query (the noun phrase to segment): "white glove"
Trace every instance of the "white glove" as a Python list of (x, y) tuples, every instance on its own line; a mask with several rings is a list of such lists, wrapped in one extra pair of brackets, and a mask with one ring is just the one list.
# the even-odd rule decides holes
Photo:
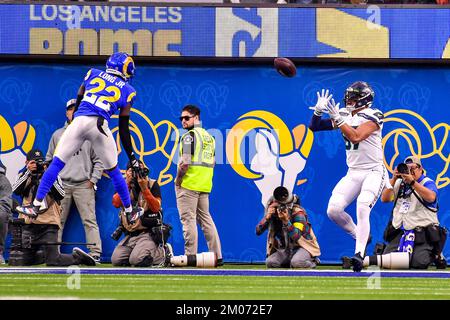
[(330, 94), (328, 89), (325, 91), (323, 88), (321, 92), (317, 91), (317, 98), (318, 98), (315, 106), (314, 107), (310, 107), (309, 109), (314, 110), (315, 115), (320, 117), (324, 113), (328, 113), (327, 106), (328, 103), (332, 97), (332, 94)]
[(326, 108), (327, 108), (329, 114), (331, 119), (335, 122), (336, 126), (338, 127), (342, 126), (345, 122), (343, 117), (339, 114), (339, 109), (340, 103), (335, 103), (334, 99), (331, 99), (331, 101), (328, 101)]

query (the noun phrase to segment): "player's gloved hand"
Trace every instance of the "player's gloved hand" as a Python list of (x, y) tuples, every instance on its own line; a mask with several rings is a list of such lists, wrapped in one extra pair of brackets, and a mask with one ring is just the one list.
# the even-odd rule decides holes
[(131, 165), (132, 169), (136, 176), (137, 175), (138, 175), (140, 171), (140, 166), (139, 162), (135, 157), (133, 154), (130, 158)]
[(321, 92), (317, 91), (317, 101), (315, 106), (314, 107), (310, 107), (309, 109), (314, 110), (315, 115), (320, 117), (324, 113), (328, 113), (327, 106), (327, 105), (332, 97), (332, 95), (327, 88), (326, 92), (323, 88)]
[(339, 114), (339, 109), (340, 103), (335, 103), (334, 99), (331, 99), (327, 104), (326, 108), (327, 108), (329, 114), (331, 119), (333, 119), (333, 120), (337, 127), (338, 127), (342, 126), (345, 122), (343, 117)]

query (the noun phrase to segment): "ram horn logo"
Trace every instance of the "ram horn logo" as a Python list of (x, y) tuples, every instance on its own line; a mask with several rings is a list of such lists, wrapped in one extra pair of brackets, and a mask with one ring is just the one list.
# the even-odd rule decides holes
[(9, 181), (13, 183), (17, 173), (25, 166), (26, 155), (32, 148), (36, 138), (35, 130), (31, 125), (24, 121), (18, 123), (12, 128), (3, 116), (0, 115), (0, 159), (7, 169), (6, 174)]
[(410, 110), (402, 109), (396, 109), (385, 113), (385, 120), (386, 126), (394, 125), (383, 138), (383, 144), (385, 155), (385, 164), (389, 171), (393, 172), (394, 167), (407, 156), (412, 155), (419, 157), (422, 161), (428, 160), (433, 164), (430, 166), (424, 165), (424, 169), (431, 168), (439, 168), (432, 173), (436, 173), (436, 184), (438, 188), (443, 188), (450, 184), (450, 179), (447, 173), (450, 162), (450, 155), (448, 141), (448, 137), (450, 133), (450, 125), (446, 123), (439, 123), (433, 127), (420, 115)]
[[(163, 120), (155, 124), (141, 111), (134, 108), (130, 109), (135, 115), (130, 123), (130, 127), (133, 149), (138, 158), (148, 166), (153, 172), (160, 172), (157, 180), (160, 186), (170, 183), (174, 178), (172, 174), (168, 173), (177, 149), (176, 143), (179, 139), (179, 132), (177, 127), (171, 122), (167, 120)], [(118, 154), (122, 151), (120, 142), (120, 138), (118, 134), (118, 126), (111, 130), (113, 134), (116, 134), (116, 141), (118, 149)], [(162, 169), (150, 166), (161, 162), (160, 160), (161, 154), (165, 159)], [(151, 157), (158, 157), (157, 161), (152, 161)], [(119, 117), (114, 114), (113, 118)]]
[[(303, 124), (296, 126), (291, 132), (285, 123), (276, 114), (261, 110), (255, 110), (247, 113), (238, 118), (238, 122), (233, 127), (227, 135), (226, 146), (227, 159), (234, 171), (243, 177), (254, 181), (262, 195), (261, 201), (264, 206), (275, 188), (282, 185), (292, 192), (295, 186), (304, 183), (306, 179), (297, 181), (297, 176), (304, 168), (313, 143), (313, 133)], [(242, 143), (248, 138), (250, 145), (249, 150), (243, 150), (246, 143)], [(246, 164), (245, 159), (250, 159)]]

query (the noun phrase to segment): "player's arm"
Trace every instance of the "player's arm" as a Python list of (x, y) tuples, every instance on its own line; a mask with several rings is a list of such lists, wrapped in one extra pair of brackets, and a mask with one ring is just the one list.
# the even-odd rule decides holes
[(339, 127), (347, 139), (351, 141), (352, 144), (356, 144), (359, 143), (367, 138), (374, 132), (379, 129), (379, 127), (375, 122), (369, 121), (368, 121), (357, 127), (356, 129), (349, 125), (345, 123), (344, 123)]
[(309, 129), (313, 131), (313, 132), (320, 131), (332, 130), (334, 129), (333, 124), (331, 119), (321, 119), (321, 116), (317, 116), (316, 114), (313, 114), (309, 124)]
[(77, 97), (75, 105), (74, 114), (77, 111), (80, 104), (84, 96), (85, 91), (85, 87), (84, 82), (80, 87), (77, 94)]
[(310, 121), (309, 128), (312, 132), (318, 131), (333, 130), (334, 128), (331, 119), (321, 119), (323, 113), (326, 112), (326, 106), (329, 101), (332, 97), (328, 90), (322, 89), (322, 92), (317, 92), (317, 102), (315, 106), (309, 108), (315, 111)]
[(333, 126), (341, 129), (341, 130), (344, 135), (351, 143), (356, 144), (364, 140), (372, 134), (376, 130), (380, 129), (382, 122), (382, 115), (378, 116), (378, 118), (372, 117), (367, 118), (371, 120), (364, 123), (356, 128), (354, 128), (345, 122), (339, 111), (339, 103), (335, 103), (334, 99), (331, 99), (327, 105), (328, 112), (333, 122)]
[(131, 104), (129, 104), (122, 108), (119, 115), (119, 134), (122, 145), (133, 167), (135, 167), (135, 163), (139, 167), (138, 163), (133, 152), (130, 132), (129, 127), (130, 112), (131, 108)]

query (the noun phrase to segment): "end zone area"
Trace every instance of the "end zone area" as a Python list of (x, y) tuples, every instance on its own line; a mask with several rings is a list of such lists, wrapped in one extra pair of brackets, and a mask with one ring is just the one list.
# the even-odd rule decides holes
[(118, 299), (189, 300), (294, 300), (337, 299), (342, 300), (371, 299), (450, 299), (450, 272), (437, 270), (421, 271), (366, 270), (360, 273), (355, 273), (350, 270), (335, 269), (323, 267), (317, 270), (282, 270), (226, 267), (217, 269), (161, 268), (115, 268), (103, 266), (99, 268), (60, 268), (32, 267), (16, 268), (8, 267), (0, 269), (0, 299)]

